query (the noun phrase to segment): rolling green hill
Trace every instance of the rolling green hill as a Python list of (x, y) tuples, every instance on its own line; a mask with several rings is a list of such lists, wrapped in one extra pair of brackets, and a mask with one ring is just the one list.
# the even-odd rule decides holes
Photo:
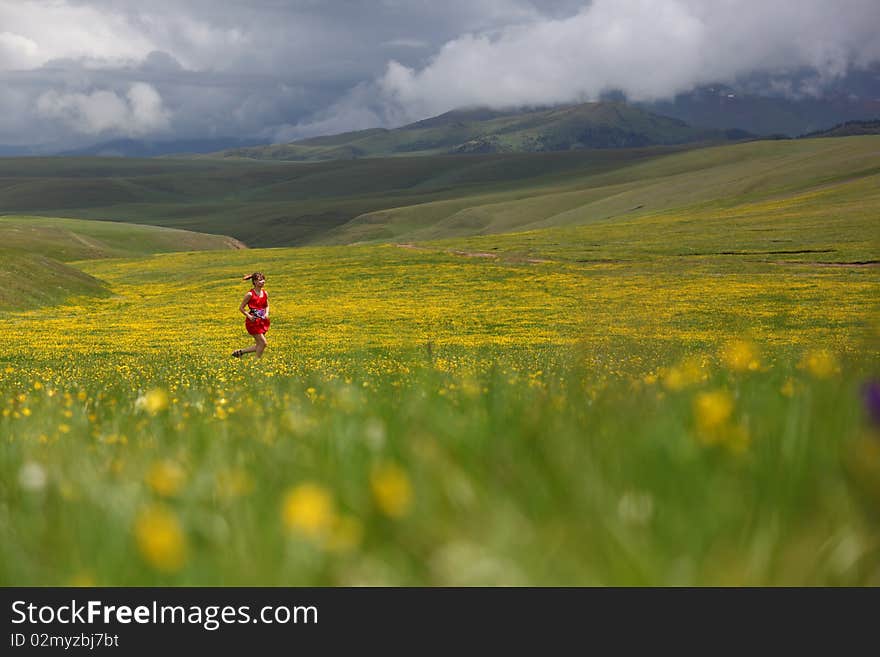
[(690, 151), (589, 176), (577, 181), (517, 192), (469, 196), (365, 214), (331, 231), (324, 240), (329, 243), (416, 241), (618, 221), (628, 222), (639, 217), (680, 212), (707, 214), (757, 202), (789, 199), (836, 185), (878, 178), (880, 162), (877, 158), (880, 137), (856, 137), (832, 140), (766, 141)]
[(303, 161), (403, 155), (417, 155), (564, 151), (591, 148), (627, 148), (700, 142), (724, 142), (753, 136), (739, 130), (696, 129), (679, 120), (651, 113), (623, 103), (611, 102), (597, 102), (541, 110), (501, 112), (487, 109), (457, 110), (392, 130), (373, 129), (307, 139), (287, 144), (231, 149), (215, 154), (220, 157)]
[(721, 208), (802, 194), (829, 185), (865, 178), (878, 172), (879, 136), (753, 142), (707, 148), (667, 147), (516, 154), (379, 158), (309, 163), (202, 160), (0, 159), (0, 211), (153, 224), (232, 236), (251, 246), (271, 247), (311, 244), (428, 240), (631, 219), (656, 213), (707, 207)]
[(4, 264), (0, 272), (0, 307), (11, 307), (21, 304), (31, 307), (53, 304), (73, 296), (106, 296), (110, 294), (102, 281), (86, 274), (78, 268), (66, 263), (94, 259), (143, 256), (156, 253), (244, 248), (242, 244), (231, 238), (157, 227), (132, 224), (30, 216), (2, 216), (0, 220), (0, 256)]
[(454, 198), (477, 193), (505, 192), (573, 180), (681, 151), (681, 146), (638, 149), (552, 153), (395, 158), (299, 163), (210, 160), (152, 160), (84, 158), (0, 158), (0, 213), (60, 216), (144, 223), (233, 236), (251, 246), (285, 246), (320, 241), (327, 231), (362, 214), (376, 210)]

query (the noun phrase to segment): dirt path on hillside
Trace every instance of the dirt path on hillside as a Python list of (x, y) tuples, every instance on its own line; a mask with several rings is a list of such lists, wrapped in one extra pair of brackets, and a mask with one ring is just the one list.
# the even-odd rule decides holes
[[(430, 248), (409, 243), (396, 243), (396, 247), (412, 250), (428, 252), (441, 253), (463, 257), (476, 258), (485, 258), (512, 263), (547, 264), (554, 264), (559, 261), (543, 258), (530, 258), (487, 252), (456, 250), (452, 249), (447, 250)], [(865, 268), (880, 267), (880, 260), (875, 260), (848, 262), (791, 261), (775, 261), (765, 260), (767, 264), (786, 266), (835, 267), (842, 268)], [(604, 262), (623, 262), (621, 261), (600, 261)]]
[(395, 246), (406, 249), (419, 251), (443, 253), (462, 257), (477, 258), (484, 258), (504, 261), (514, 263), (549, 264), (557, 262), (549, 259), (539, 258), (525, 258), (514, 256), (502, 257), (503, 254), (492, 253), (488, 252), (478, 252), (458, 250), (443, 250), (433, 249), (409, 243), (397, 243)]
[(880, 267), (880, 261), (870, 260), (872, 261), (840, 262), (797, 261), (766, 261), (771, 264), (782, 265), (795, 266), (799, 265), (804, 266), (832, 267), (851, 268), (861, 268)]
[(242, 242), (236, 239), (228, 236), (226, 242), (234, 249), (238, 249), (238, 250), (250, 248)]
[(498, 258), (498, 254), (483, 252), (473, 252), (458, 250), (442, 250), (419, 246), (409, 243), (399, 243), (394, 245), (404, 249), (432, 252), (436, 252), (443, 253), (465, 257)]

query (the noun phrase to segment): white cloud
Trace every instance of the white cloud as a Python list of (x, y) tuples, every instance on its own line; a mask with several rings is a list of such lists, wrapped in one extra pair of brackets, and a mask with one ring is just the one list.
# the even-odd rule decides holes
[(325, 110), (307, 120), (294, 124), (284, 124), (269, 131), (268, 136), (274, 143), (284, 143), (315, 136), (335, 134), (343, 132), (373, 128), (379, 126), (399, 125), (405, 121), (407, 117), (399, 112), (397, 107), (383, 102), (378, 89), (374, 84), (362, 83)]
[[(622, 89), (635, 99), (665, 97), (703, 82), (729, 81), (761, 71), (760, 81), (793, 85), (785, 91), (793, 97), (820, 94), (843, 72), (880, 60), (880, 0), (531, 0), (480, 0), (348, 2), (301, 0), (0, 0), (0, 144), (81, 142), (95, 133), (148, 135), (150, 129), (178, 137), (229, 135), (286, 138), (380, 126), (391, 127), (466, 105), (508, 105), (574, 102), (595, 98), (605, 89)], [(149, 84), (152, 93), (136, 85)]]
[(150, 85), (143, 83), (134, 83), (127, 93), (127, 98), (131, 116), (131, 121), (135, 128), (137, 134), (143, 134), (155, 131), (160, 131), (167, 128), (169, 123), (169, 114), (163, 107), (162, 99), (158, 92)]
[(81, 57), (111, 60), (129, 60), (141, 58), (156, 48), (144, 35), (130, 25), (124, 17), (110, 12), (102, 12), (92, 7), (71, 5), (64, 2), (40, 2), (32, 0), (0, 0), (0, 21), (6, 38), (0, 37), (0, 70), (16, 70), (37, 68), (54, 59)]
[(0, 33), (0, 67), (7, 69), (23, 69), (33, 67), (39, 60), (39, 46), (32, 40), (19, 34), (4, 31)]
[(702, 83), (731, 80), (755, 71), (793, 70), (813, 66), (826, 81), (842, 75), (852, 66), (880, 60), (880, 3), (875, 0), (804, 0), (784, 2), (712, 0), (596, 0), (574, 15), (563, 19), (540, 19), (488, 33), (466, 34), (446, 43), (428, 64), (419, 70), (391, 60), (379, 82), (388, 102), (401, 106), (414, 119), (469, 105), (509, 106), (593, 100), (606, 90), (619, 89), (635, 100), (652, 100), (671, 96)]
[(163, 106), (161, 97), (155, 89), (147, 84), (139, 82), (131, 85), (124, 98), (110, 90), (98, 90), (91, 93), (62, 93), (52, 90), (42, 93), (37, 102), (37, 110), (42, 117), (62, 121), (81, 134), (94, 135), (110, 134), (134, 137), (159, 132), (168, 128), (170, 116)]
[(213, 23), (212, 17), (191, 13), (185, 4), (163, 6), (155, 3), (110, 3), (94, 6), (67, 0), (0, 0), (0, 71), (35, 69), (54, 60), (90, 60), (104, 66), (128, 66), (143, 59), (152, 51), (168, 52), (185, 67), (196, 70), (222, 70), (244, 58), (255, 48), (252, 38), (237, 26)]

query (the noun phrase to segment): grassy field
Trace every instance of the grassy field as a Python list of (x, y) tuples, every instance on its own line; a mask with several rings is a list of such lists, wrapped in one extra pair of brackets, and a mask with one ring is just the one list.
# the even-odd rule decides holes
[(244, 248), (243, 244), (226, 237), (165, 228), (109, 222), (98, 222), (50, 217), (18, 216), (0, 216), (0, 258), (4, 262), (0, 274), (0, 308), (24, 307), (29, 308), (59, 303), (73, 296), (105, 297), (108, 293), (103, 282), (66, 263), (77, 260), (142, 255), (165, 252)]
[[(122, 224), (15, 217), (0, 219), (11, 279), (0, 307), (0, 472), (0, 584), (197, 585), (880, 585), (880, 287), (876, 137), (750, 144), (674, 154), (528, 187), (464, 193), (451, 167), (447, 199), (374, 216), (390, 243), (235, 250), (227, 238), (180, 234)], [(264, 270), (272, 304), (269, 349), (261, 361), (231, 359), (232, 350), (250, 343), (237, 307), (247, 288), (241, 275)], [(24, 258), (36, 291), (67, 285), (57, 299), (30, 293), (11, 267)], [(382, 239), (352, 224), (352, 232), (323, 233), (326, 240)], [(501, 160), (486, 159), (487, 175), (502, 175)], [(123, 168), (192, 166), (125, 162)], [(349, 183), (366, 189), (376, 169)]]
[(532, 188), (557, 187), (561, 184), (680, 151), (682, 147), (659, 147), (640, 149), (561, 153), (419, 157), (323, 162), (310, 164), (212, 160), (131, 160), (115, 158), (0, 158), (0, 208), (7, 214), (47, 215), (143, 223), (232, 236), (254, 247), (294, 245), (319, 242), (328, 231), (366, 212), (476, 194), (501, 193), (508, 199), (529, 195)]
[(700, 210), (727, 210), (738, 205), (777, 201), (842, 184), (877, 181), (879, 135), (848, 138), (753, 142), (724, 147), (689, 149), (670, 147), (548, 153), (391, 158), (309, 163), (231, 161), (123, 160), (88, 158), (40, 158), (0, 159), (0, 208), (6, 214), (59, 216), (135, 222), (231, 236), (252, 247), (267, 247), (428, 240), (633, 219), (663, 213), (691, 214)]
[[(678, 217), (693, 224), (691, 232), (703, 231), (703, 219), (716, 219), (735, 229), (730, 220), (738, 207), (760, 209), (769, 225), (775, 221), (775, 206), (814, 200), (815, 213), (837, 213), (829, 204), (846, 205), (844, 212), (867, 212), (876, 205), (880, 167), (877, 156), (880, 137), (859, 137), (842, 139), (752, 143), (688, 151), (588, 175), (578, 180), (512, 194), (463, 195), (457, 198), (367, 213), (329, 231), (323, 241), (329, 243), (428, 240), (599, 223), (613, 231), (616, 223), (624, 224), (623, 232), (629, 231), (631, 222), (659, 215), (661, 223)], [(719, 237), (715, 229), (704, 231), (710, 241)], [(866, 231), (865, 239), (877, 238), (877, 229)], [(833, 228), (847, 221), (842, 218), (828, 225)], [(777, 222), (782, 231), (792, 228), (786, 223)]]
[[(577, 262), (552, 230), (510, 236), (490, 258), (446, 243), (407, 248), (385, 245), (158, 254), (150, 257), (77, 261), (75, 267), (106, 284), (110, 297), (6, 314), (1, 337), (10, 348), (0, 360), (0, 584), (194, 585), (476, 585), (877, 585), (880, 581), (880, 439), (863, 402), (863, 386), (878, 374), (877, 267), (768, 263), (765, 256), (677, 255), (665, 239), (669, 226), (634, 224), (629, 239), (643, 238), (648, 247), (619, 262)], [(273, 323), (263, 361), (230, 359), (231, 350), (249, 343), (236, 308), (246, 288), (239, 277), (255, 268), (267, 272)], [(713, 252), (727, 249), (725, 235), (717, 230)], [(523, 258), (521, 240), (544, 257)]]

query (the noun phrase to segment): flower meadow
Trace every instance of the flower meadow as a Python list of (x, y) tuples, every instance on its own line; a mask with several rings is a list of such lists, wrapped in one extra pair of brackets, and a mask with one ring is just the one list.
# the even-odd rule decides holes
[[(108, 285), (105, 296), (69, 299), (63, 306), (3, 310), (0, 375), (0, 582), (4, 585), (880, 585), (880, 428), (877, 424), (878, 333), (876, 269), (691, 256), (604, 262), (575, 261), (385, 245), (183, 253), (74, 263)], [(237, 307), (248, 288), (242, 274), (265, 271), (273, 321), (264, 358), (232, 359), (231, 350), (251, 344)]]

